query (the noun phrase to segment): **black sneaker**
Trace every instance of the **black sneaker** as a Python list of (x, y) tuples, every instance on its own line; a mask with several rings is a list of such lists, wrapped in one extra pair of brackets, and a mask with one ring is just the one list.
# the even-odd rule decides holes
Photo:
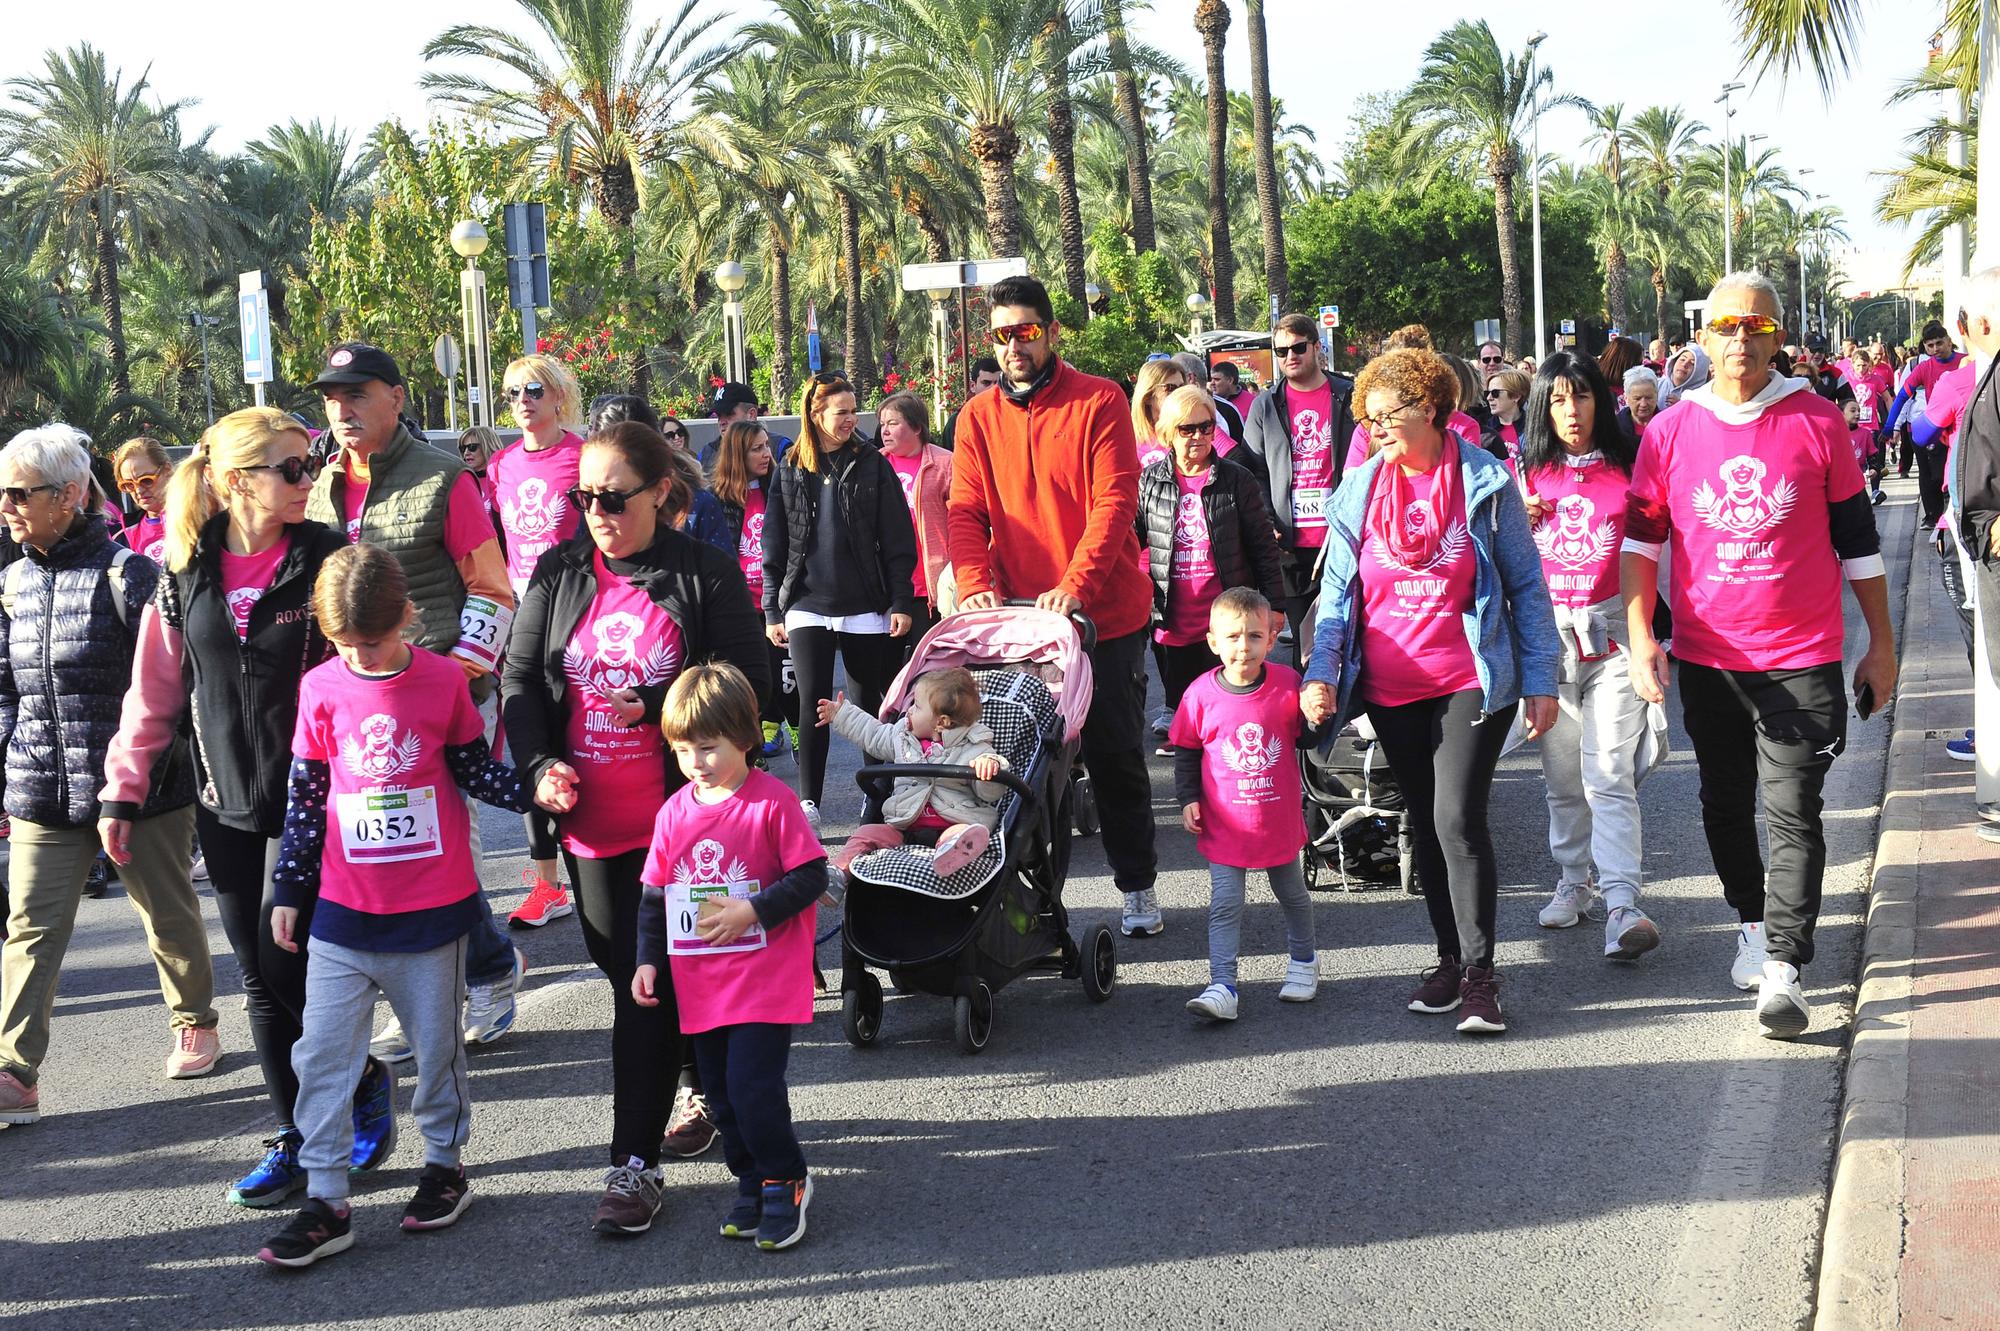
[(415, 1194), (406, 1207), (401, 1223), (402, 1230), (412, 1232), (440, 1229), (451, 1226), (463, 1213), (470, 1203), (470, 1190), (462, 1167), (428, 1163), (420, 1173)]
[(744, 1239), (757, 1239), (762, 1216), (762, 1191), (739, 1196), (721, 1223), (720, 1234), (725, 1237)]
[(806, 1234), (806, 1211), (812, 1197), (813, 1183), (809, 1175), (800, 1179), (764, 1181), (761, 1199), (761, 1216), (756, 1232), (757, 1247), (764, 1251), (782, 1250), (799, 1242)]
[(108, 861), (101, 855), (92, 860), (86, 879), (83, 892), (86, 897), (100, 899), (107, 895), (109, 878)]
[(258, 1259), (269, 1265), (291, 1269), (305, 1268), (323, 1258), (348, 1250), (353, 1242), (349, 1215), (338, 1212), (330, 1203), (318, 1198), (310, 1198), (288, 1225), (268, 1242), (257, 1254)]

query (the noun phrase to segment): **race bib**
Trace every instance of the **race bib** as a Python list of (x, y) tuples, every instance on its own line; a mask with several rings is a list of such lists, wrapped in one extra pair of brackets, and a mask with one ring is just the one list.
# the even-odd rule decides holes
[(754, 925), (730, 945), (717, 946), (704, 942), (696, 932), (699, 923), (730, 898), (748, 899), (759, 888), (758, 883), (744, 882), (704, 884), (680, 883), (669, 886), (667, 906), (670, 953), (684, 956), (757, 951), (768, 945), (762, 925)]
[(496, 670), (515, 611), (486, 596), (468, 594), (460, 614), (461, 637), (452, 654), (471, 661), (491, 671)]
[(343, 855), (349, 864), (373, 864), (435, 857), (442, 854), (435, 786), (424, 786), (406, 790), (345, 793), (336, 796), (336, 812), (342, 832)]
[(1325, 526), (1324, 505), (1330, 491), (1328, 487), (1300, 487), (1293, 490), (1293, 513), (1295, 526)]

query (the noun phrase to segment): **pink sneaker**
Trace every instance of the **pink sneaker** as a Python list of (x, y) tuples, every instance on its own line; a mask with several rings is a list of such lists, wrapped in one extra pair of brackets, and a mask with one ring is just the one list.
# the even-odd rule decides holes
[(972, 862), (989, 844), (991, 837), (989, 829), (975, 824), (963, 825), (962, 830), (947, 844), (941, 844), (934, 860), (935, 871), (940, 878), (949, 877)]
[(219, 1039), (213, 1028), (180, 1027), (175, 1030), (175, 1044), (165, 1061), (165, 1075), (170, 1079), (191, 1079), (207, 1075), (214, 1070), (220, 1052)]
[(23, 1084), (13, 1073), (0, 1071), (0, 1124), (23, 1125), (35, 1123), (39, 1117), (39, 1087)]

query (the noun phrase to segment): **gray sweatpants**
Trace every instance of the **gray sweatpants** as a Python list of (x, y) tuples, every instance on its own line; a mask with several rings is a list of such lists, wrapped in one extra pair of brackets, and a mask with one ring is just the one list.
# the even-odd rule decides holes
[[(1248, 870), (1239, 867), (1210, 863), (1211, 895), (1209, 918), (1211, 981), (1235, 986), (1237, 978), (1242, 916)], [(1289, 954), (1294, 960), (1306, 961), (1315, 958), (1315, 932), (1312, 905), (1298, 858), (1266, 870), (1273, 891), (1284, 911)]]
[(429, 951), (412, 953), (358, 951), (314, 938), (309, 953), (302, 1034), (292, 1050), (293, 1066), (298, 1078), (297, 1125), (304, 1139), (298, 1158), (308, 1173), (308, 1194), (313, 1197), (341, 1200), (349, 1191), (348, 1169), (354, 1145), (353, 1096), (365, 1065), (376, 993), (387, 998), (414, 1050), (418, 1076), (412, 1111), (425, 1143), (425, 1162), (456, 1166), (469, 1132), (471, 1111), (460, 1008), (465, 980), (466, 939), (462, 938)]

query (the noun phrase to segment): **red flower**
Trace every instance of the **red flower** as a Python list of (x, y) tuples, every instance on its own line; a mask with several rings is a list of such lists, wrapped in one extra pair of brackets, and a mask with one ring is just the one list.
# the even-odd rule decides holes
[(712, 375), (710, 378), (711, 387), (718, 389), (724, 386), (726, 381), (722, 377)]
[(546, 353), (549, 349), (551, 344), (549, 338), (537, 338), (536, 349), (537, 353)]

